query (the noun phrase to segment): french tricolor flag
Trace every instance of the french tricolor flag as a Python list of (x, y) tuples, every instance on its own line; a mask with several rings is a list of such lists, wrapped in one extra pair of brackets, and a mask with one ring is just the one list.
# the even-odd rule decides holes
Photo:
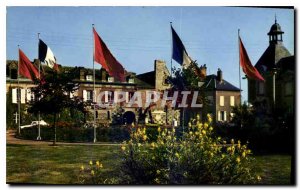
[(58, 71), (58, 64), (56, 62), (56, 58), (53, 53), (51, 49), (40, 39), (39, 40), (39, 60), (45, 64), (49, 67), (57, 71)]
[(185, 68), (187, 68), (190, 64), (192, 61), (193, 60), (189, 57), (187, 52), (181, 40), (171, 25), (172, 35), (173, 48), (172, 51), (172, 58)]

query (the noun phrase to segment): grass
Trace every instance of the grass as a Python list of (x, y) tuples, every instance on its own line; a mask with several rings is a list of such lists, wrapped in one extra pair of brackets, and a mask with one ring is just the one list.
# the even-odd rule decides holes
[[(79, 145), (73, 146), (61, 145), (56, 147), (45, 145), (17, 145), (7, 144), (7, 183), (29, 183), (52, 184), (74, 184), (79, 183), (77, 179), (81, 164), (82, 165), (87, 165), (90, 160), (98, 160), (102, 162), (104, 167), (104, 175), (108, 178), (115, 176), (119, 172), (118, 167), (120, 163), (120, 159), (118, 156), (120, 152), (119, 146), (89, 146)], [(255, 156), (256, 160), (253, 164), (256, 171), (262, 178), (261, 184), (290, 184), (291, 157), (288, 155), (264, 155), (262, 156)]]

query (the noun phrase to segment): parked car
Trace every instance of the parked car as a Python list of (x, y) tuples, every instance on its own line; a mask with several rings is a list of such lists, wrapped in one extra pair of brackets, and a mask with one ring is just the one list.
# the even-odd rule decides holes
[(22, 129), (31, 127), (36, 126), (40, 123), (41, 126), (48, 126), (50, 125), (43, 120), (39, 121), (41, 122), (37, 121), (31, 121), (33, 122), (29, 125), (24, 125), (19, 127)]

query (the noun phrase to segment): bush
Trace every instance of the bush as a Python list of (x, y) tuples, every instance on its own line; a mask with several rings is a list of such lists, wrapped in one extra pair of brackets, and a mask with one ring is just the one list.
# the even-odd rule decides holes
[[(57, 128), (57, 141), (62, 142), (93, 142), (94, 136), (94, 129), (90, 128), (72, 127), (71, 123), (59, 122)], [(96, 135), (97, 141), (102, 142), (122, 142), (130, 139), (130, 129), (126, 127), (121, 126), (103, 127), (101, 126), (96, 129)], [(38, 133), (38, 128), (36, 125), (35, 127), (27, 128), (21, 130), (21, 135), (18, 137), (21, 138), (31, 140), (36, 140)], [(54, 128), (50, 127), (45, 127), (41, 126), (41, 134), (42, 140), (48, 141), (52, 141), (54, 138)]]
[(123, 161), (121, 167), (121, 183), (138, 184), (249, 184), (254, 183), (261, 178), (255, 176), (250, 166), (251, 158), (248, 156), (251, 152), (246, 145), (241, 145), (240, 141), (236, 142), (232, 139), (230, 143), (225, 142), (219, 137), (213, 137), (213, 128), (210, 124), (212, 119), (209, 115), (208, 119), (209, 123), (201, 123), (198, 115), (196, 120), (194, 119), (189, 123), (188, 132), (184, 132), (182, 139), (176, 139), (175, 133), (175, 129), (165, 129), (157, 128), (158, 135), (156, 141), (151, 142), (148, 136), (145, 128), (134, 128), (131, 134), (131, 139), (123, 144), (121, 148)]

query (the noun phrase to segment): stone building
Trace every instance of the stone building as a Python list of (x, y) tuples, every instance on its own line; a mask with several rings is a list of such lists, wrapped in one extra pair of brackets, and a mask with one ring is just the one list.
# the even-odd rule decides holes
[(265, 79), (265, 82), (260, 82), (252, 80), (248, 80), (248, 99), (250, 103), (263, 110), (271, 114), (273, 108), (279, 108), (284, 110), (290, 113), (293, 113), (295, 108), (295, 59), (285, 47), (283, 44), (283, 35), (284, 33), (276, 19), (275, 18), (275, 23), (271, 27), (268, 33), (269, 39), (269, 45), (258, 61), (255, 66)]
[(233, 116), (232, 111), (232, 107), (240, 105), (241, 101), (241, 93), (240, 89), (236, 87), (224, 79), (223, 76), (222, 72), (219, 68), (216, 75), (214, 74), (206, 76), (204, 85), (203, 86), (205, 90), (205, 95), (208, 101), (207, 112), (212, 114), (214, 118), (214, 121), (219, 122), (230, 122)]
[[(87, 106), (87, 110), (93, 115), (93, 101), (100, 102), (107, 107), (102, 107), (96, 106), (96, 121), (99, 123), (109, 124), (110, 123), (126, 124), (134, 122), (138, 122), (142, 118), (142, 122), (151, 123), (161, 123), (159, 124), (171, 123), (172, 118), (179, 120), (179, 112), (174, 110), (169, 111), (175, 113), (168, 115), (168, 111), (155, 105), (152, 105), (148, 107), (138, 107), (135, 103), (132, 107), (127, 107), (127, 104), (135, 92), (140, 92), (144, 103), (145, 101), (147, 91), (162, 91), (171, 87), (166, 82), (167, 77), (170, 75), (168, 70), (164, 61), (155, 60), (154, 65), (154, 71), (149, 72), (138, 75), (128, 71), (126, 78), (126, 82), (121, 82), (115, 81), (113, 77), (110, 77), (104, 69), (96, 69), (95, 72), (95, 98), (93, 92), (94, 86), (93, 75), (93, 71), (94, 70), (82, 67), (76, 67), (75, 71), (78, 77), (73, 81), (79, 84), (78, 90), (69, 96), (77, 96), (83, 99)], [(24, 78), (20, 78), (18, 85), (17, 74), (17, 61), (7, 61), (6, 78), (6, 94), (12, 93), (12, 104), (17, 106), (17, 88), (21, 87), (20, 94), (21, 104), (25, 104), (34, 99), (34, 95), (30, 90), (31, 88), (36, 86), (31, 80)], [(120, 91), (125, 92), (125, 101), (116, 104), (114, 101), (114, 96), (119, 96)], [(105, 93), (101, 100), (97, 100), (99, 93)], [(64, 67), (65, 72), (73, 68), (70, 67)], [(37, 65), (37, 59), (32, 63)]]

